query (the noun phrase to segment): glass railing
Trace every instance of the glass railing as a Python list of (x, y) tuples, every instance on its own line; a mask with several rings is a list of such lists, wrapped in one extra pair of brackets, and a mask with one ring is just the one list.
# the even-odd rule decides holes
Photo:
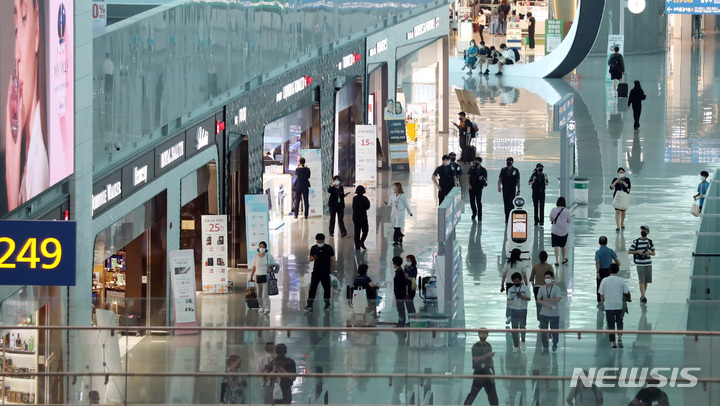
[[(249, 404), (280, 403), (284, 399), (300, 404), (355, 404), (456, 405), (466, 403), (472, 387), (482, 388), (474, 404), (499, 404), (487, 399), (494, 389), (500, 405), (563, 405), (568, 397), (602, 394), (606, 405), (626, 405), (655, 377), (672, 405), (716, 406), (720, 382), (720, 332), (677, 332), (625, 330), (622, 337), (623, 348), (611, 348), (607, 330), (558, 330), (557, 349), (552, 348), (554, 340), (549, 337), (547, 350), (542, 346), (548, 330), (489, 329), (486, 343), (478, 345), (478, 330), (379, 326), (371, 327), (226, 327), (224, 314), (217, 320), (210, 322), (207, 313), (201, 327), (138, 326), (126, 317), (109, 319), (111, 323), (120, 322), (126, 326), (95, 327), (39, 327), (31, 314), (17, 327), (2, 326), (5, 343), (2, 354), (5, 403), (88, 404), (92, 398), (104, 404), (217, 404), (222, 401)], [(328, 324), (344, 314), (315, 312), (296, 316), (311, 323)], [(247, 324), (267, 322), (267, 317), (247, 314)], [(513, 334), (525, 335), (525, 341), (514, 350)], [(493, 355), (473, 361), (470, 354), (478, 357), (491, 351)], [(295, 316), (275, 316), (293, 324)], [(268, 370), (264, 358), (275, 358)]]

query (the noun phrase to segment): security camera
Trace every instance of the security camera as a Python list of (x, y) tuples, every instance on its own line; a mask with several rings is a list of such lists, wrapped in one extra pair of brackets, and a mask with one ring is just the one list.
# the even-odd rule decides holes
[(114, 147), (116, 151), (120, 151), (122, 147), (122, 146), (119, 142), (115, 142), (114, 144), (113, 142), (113, 147)]
[(338, 91), (343, 87), (343, 84), (341, 79), (339, 78), (335, 78), (333, 82), (335, 90)]

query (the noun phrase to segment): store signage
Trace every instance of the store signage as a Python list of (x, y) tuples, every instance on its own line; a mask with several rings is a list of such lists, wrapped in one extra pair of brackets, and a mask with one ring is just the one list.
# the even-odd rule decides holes
[[(177, 326), (197, 326), (197, 315), (195, 277), (195, 267), (194, 252), (191, 248), (184, 250), (176, 250), (170, 251), (168, 256), (172, 288), (173, 305), (174, 315), (174, 324)], [(181, 330), (176, 332), (176, 334), (186, 334), (190, 333), (189, 331)]]
[(388, 48), (388, 40), (387, 38), (377, 42), (373, 47), (369, 49), (369, 57), (372, 57), (378, 54), (387, 50)]
[(436, 17), (432, 19), (420, 24), (415, 26), (412, 31), (408, 32), (406, 36), (406, 40), (411, 40), (430, 31), (440, 27), (440, 17)]
[(217, 134), (225, 128), (224, 122), (217, 121), (215, 115), (210, 118), (205, 120), (197, 126), (189, 129), (186, 134), (187, 134), (186, 145), (187, 145), (186, 158), (189, 158), (203, 149), (216, 142)]
[(247, 107), (243, 107), (238, 110), (238, 114), (235, 116), (234, 121), (235, 125), (237, 125), (241, 123), (245, 123), (247, 120)]
[(220, 134), (221, 132), (225, 130), (226, 126), (225, 121), (222, 121), (216, 120), (216, 126), (215, 124), (216, 131), (216, 135)]
[(438, 210), (438, 241), (443, 243), (447, 241), (450, 236), (454, 231), (461, 218), (463, 206), (462, 204), (461, 187), (454, 187), (443, 201)]
[(720, 14), (720, 1), (714, 0), (666, 0), (665, 3), (667, 14)]
[(312, 82), (312, 77), (308, 76), (304, 76), (282, 87), (282, 91), (276, 94), (276, 102), (279, 102), (283, 100), (286, 100), (296, 94), (308, 87)]
[(339, 71), (347, 68), (354, 65), (355, 63), (360, 61), (361, 59), (361, 54), (357, 53), (353, 53), (343, 57), (341, 62), (338, 63), (338, 69)]
[(227, 216), (221, 215), (203, 215), (201, 217), (202, 227), (202, 234), (201, 238), (202, 244), (202, 290), (204, 294), (223, 293), (228, 293), (228, 265), (227, 234), (228, 230), (227, 223)]
[(199, 150), (204, 147), (208, 145), (209, 141), (209, 132), (205, 129), (201, 127), (197, 127), (195, 139), (196, 143), (196, 150)]
[(258, 251), (259, 243), (263, 241), (268, 243), (269, 239), (269, 216), (268, 197), (264, 194), (254, 194), (256, 195), (245, 194), (246, 237), (248, 264), (252, 264), (254, 256)]
[(63, 221), (0, 221), (0, 285), (76, 286), (76, 223)]
[(125, 197), (151, 182), (154, 178), (155, 173), (154, 152), (150, 152), (145, 154), (124, 167), (122, 171), (122, 187)]
[[(185, 144), (186, 146), (186, 133), (182, 133), (171, 140), (163, 144), (155, 149), (155, 173), (156, 177), (161, 175), (182, 162), (186, 157)], [(196, 143), (192, 142), (190, 145), (194, 148)]]
[(377, 129), (375, 125), (356, 125), (355, 136), (355, 169), (356, 173), (355, 180), (355, 185), (362, 185), (367, 188), (373, 188), (377, 187), (377, 151), (376, 147), (377, 139)]
[(564, 29), (564, 23), (562, 19), (547, 19), (545, 22), (546, 26), (545, 30), (545, 53), (546, 55), (550, 53), (560, 45), (563, 39)]
[(145, 165), (139, 168), (137, 167), (133, 168), (133, 186), (138, 186), (138, 185), (143, 183), (147, 183), (147, 177), (148, 167), (149, 166)]
[(558, 103), (554, 105), (553, 126), (553, 131), (559, 131), (567, 126), (570, 121), (573, 120), (574, 112), (574, 96), (571, 94), (569, 94)]
[(184, 150), (185, 142), (183, 139), (169, 148), (163, 151), (159, 155), (159, 165), (161, 169), (166, 167), (174, 162), (179, 159), (184, 158), (185, 153)]
[(93, 216), (105, 210), (109, 207), (121, 201), (122, 197), (122, 178), (121, 171), (117, 171), (97, 182), (93, 185), (92, 202), (92, 214)]

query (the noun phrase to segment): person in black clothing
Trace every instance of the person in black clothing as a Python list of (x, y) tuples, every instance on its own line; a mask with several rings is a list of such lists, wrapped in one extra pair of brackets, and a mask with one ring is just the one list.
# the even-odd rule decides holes
[(470, 204), (472, 211), (472, 219), (473, 221), (477, 218), (482, 221), (482, 192), (484, 187), (487, 186), (487, 171), (481, 164), (482, 158), (477, 156), (473, 162), (473, 166), (470, 167), (467, 174), (469, 187)]
[(451, 162), (450, 166), (456, 179), (455, 180), (455, 185), (458, 186), (460, 185), (460, 179), (462, 175), (462, 167), (456, 161), (457, 156), (456, 156), (455, 152), (449, 152), (451, 153), (447, 156), (449, 157)]
[(634, 83), (634, 88), (630, 91), (628, 99), (628, 109), (632, 108), (633, 112), (634, 124), (634, 129), (637, 130), (640, 126), (639, 121), (642, 109), (642, 101), (646, 99), (646, 96), (644, 92), (641, 87), (640, 82), (636, 80)]
[(294, 216), (297, 220), (300, 209), (300, 198), (302, 197), (304, 201), (304, 215), (307, 220), (309, 213), (309, 202), (308, 198), (309, 194), (311, 170), (305, 166), (305, 158), (301, 157), (299, 160), (299, 165), (296, 169), (296, 178), (294, 186), (295, 196), (294, 203), (295, 211)]
[(345, 197), (350, 193), (345, 193), (341, 182), (341, 178), (336, 175), (333, 179), (332, 185), (328, 187), (328, 191), (329, 195), (328, 204), (330, 215), (329, 233), (330, 237), (334, 237), (335, 223), (335, 219), (336, 215), (342, 238), (348, 234), (344, 224)]
[(369, 276), (367, 276), (368, 270), (368, 264), (360, 264), (358, 267), (358, 274), (355, 278), (353, 283), (354, 289), (362, 288), (366, 291), (367, 299), (368, 304), (367, 313), (375, 313), (376, 307), (378, 285), (374, 284)]
[(528, 12), (527, 15), (528, 28), (529, 48), (534, 50), (535, 46), (535, 39), (534, 34), (535, 36), (536, 21), (532, 14), (532, 12)]
[[(618, 176), (611, 181), (610, 189), (614, 189), (613, 195), (613, 199), (618, 191), (623, 191), (630, 194), (631, 184), (630, 179), (625, 176), (625, 172), (624, 168), (620, 167), (617, 172)], [(615, 209), (616, 231), (620, 231), (621, 228), (625, 229), (624, 223), (626, 215), (626, 210)]]
[[(284, 344), (278, 344), (275, 348), (276, 357), (273, 361), (273, 373), (289, 373), (294, 374), (297, 372), (296, 367), (296, 362), (292, 359), (287, 357), (287, 346)], [(280, 377), (280, 387), (282, 391), (283, 397), (281, 400), (274, 400), (274, 403), (279, 404), (292, 404), (292, 390), (291, 392), (292, 385), (295, 380), (295, 377)]]
[(317, 292), (318, 284), (322, 284), (324, 292), (325, 310), (330, 309), (331, 285), (330, 275), (335, 267), (335, 254), (333, 248), (329, 245), (325, 244), (325, 235), (319, 232), (316, 236), (316, 245), (312, 246), (310, 250), (309, 261), (314, 262), (309, 291), (307, 304), (304, 310), (312, 311), (315, 297)]
[(369, 226), (367, 212), (370, 207), (370, 200), (365, 196), (366, 190), (364, 186), (360, 185), (356, 189), (356, 195), (353, 199), (352, 206), (353, 212), (354, 234), (354, 242), (356, 250), (362, 249), (363, 250), (367, 250), (364, 244), (368, 234)]
[(459, 131), (459, 143), (461, 150), (466, 148), (468, 144), (468, 136), (474, 133), (474, 126), (470, 120), (466, 118), (466, 113), (462, 111), (458, 113), (459, 117), (459, 123), (453, 123)]
[(547, 175), (543, 174), (544, 166), (540, 163), (538, 163), (528, 183), (532, 189), (532, 196), (534, 208), (534, 226), (543, 226), (544, 218), (545, 190), (549, 183)]
[(514, 207), (514, 198), (520, 194), (520, 175), (518, 170), (513, 165), (515, 160), (511, 157), (506, 158), (506, 167), (501, 170), (498, 182), (498, 192), (502, 192), (505, 212), (505, 222), (507, 223), (510, 213)]
[(395, 270), (395, 274), (393, 280), (393, 288), (396, 301), (396, 305), (398, 313), (398, 320), (396, 327), (406, 327), (406, 314), (405, 310), (407, 306), (408, 313), (415, 313), (414, 305), (409, 297), (409, 292), (411, 287), (405, 273), (404, 269), (402, 268), (403, 260), (401, 257), (396, 256), (391, 259)]
[(495, 374), (493, 358), (495, 354), (492, 350), (491, 344), (486, 341), (488, 336), (487, 330), (482, 327), (478, 333), (480, 341), (473, 345), (471, 352), (472, 356), (473, 374), (479, 376), (473, 380), (471, 390), (464, 401), (464, 405), (472, 405), (479, 392), (484, 388), (488, 397), (489, 404), (495, 406), (499, 405), (499, 401), (497, 395), (495, 381), (492, 377)]
[(438, 166), (433, 173), (432, 177), (433, 181), (438, 189), (438, 194), (439, 204), (441, 204), (445, 197), (456, 185), (456, 178), (450, 165), (451, 161), (448, 155), (444, 155), (442, 158), (442, 165)]
[(623, 77), (625, 73), (624, 58), (619, 52), (619, 47), (615, 47), (614, 52), (608, 59), (609, 72), (613, 83), (613, 91), (616, 91), (617, 87), (617, 83), (622, 83)]
[(641, 389), (636, 395), (634, 399), (630, 402), (628, 406), (648, 406), (652, 405), (663, 406), (669, 406), (669, 400), (667, 394), (657, 387), (661, 381), (655, 376), (651, 376), (647, 381), (648, 387)]

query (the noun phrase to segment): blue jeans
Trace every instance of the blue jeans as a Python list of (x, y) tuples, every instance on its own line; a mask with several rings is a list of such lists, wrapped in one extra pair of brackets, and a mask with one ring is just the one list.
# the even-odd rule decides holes
[[(548, 327), (552, 330), (557, 330), (559, 327), (559, 316), (547, 316), (540, 314), (540, 329), (547, 329)], [(547, 333), (541, 333), (541, 339), (543, 348), (548, 348), (549, 342)], [(559, 340), (559, 336), (557, 333), (553, 333), (553, 344), (556, 346)]]
[(507, 22), (506, 20), (503, 20), (499, 21), (498, 33), (503, 35), (506, 34), (506, 28)]

